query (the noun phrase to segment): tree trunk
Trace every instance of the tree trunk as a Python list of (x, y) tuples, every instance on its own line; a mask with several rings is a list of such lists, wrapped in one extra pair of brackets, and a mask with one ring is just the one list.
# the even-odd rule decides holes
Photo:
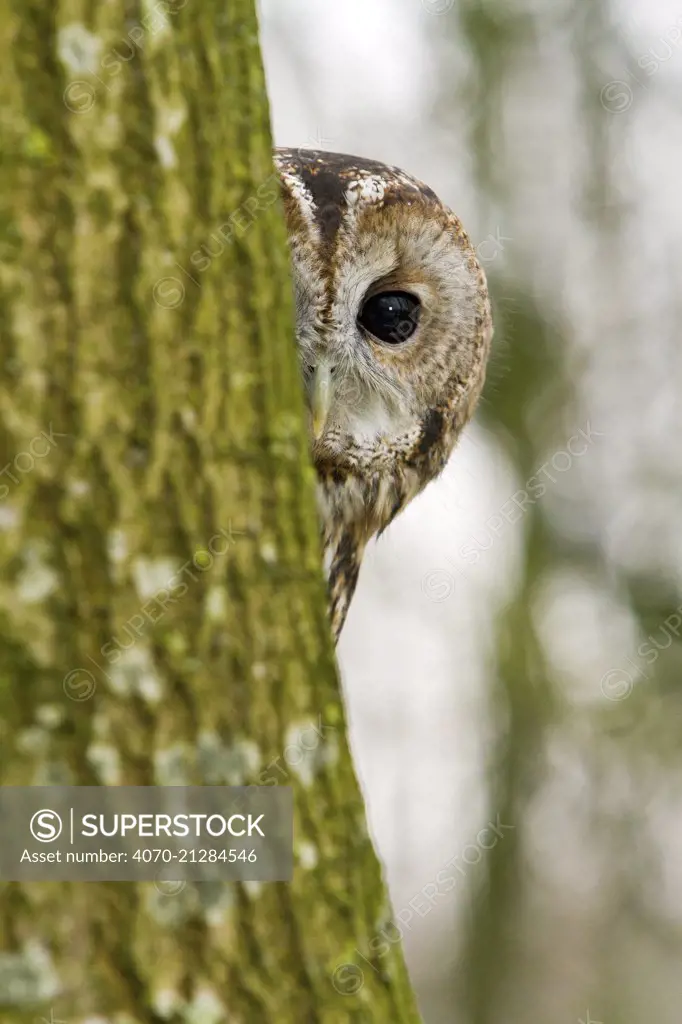
[(295, 347), (286, 240), (271, 156), (270, 130), (253, 0), (107, 0), (0, 0), (2, 139), (0, 171), (0, 466), (0, 769), (4, 784), (285, 784), (294, 787), (296, 869), (292, 884), (189, 884), (175, 894), (151, 883), (4, 884), (0, 890), (0, 1017), (3, 1021), (132, 1022), (403, 1022), (419, 1020), (394, 929), (381, 935), (391, 915), (350, 759), (326, 607), (311, 464)]

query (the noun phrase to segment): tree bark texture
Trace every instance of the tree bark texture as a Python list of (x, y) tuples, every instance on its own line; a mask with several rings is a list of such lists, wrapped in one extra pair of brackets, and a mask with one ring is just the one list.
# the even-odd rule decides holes
[(304, 408), (295, 348), (286, 238), (272, 162), (269, 120), (253, 0), (0, 0), (2, 140), (0, 175), (0, 773), (4, 784), (149, 785), (258, 783), (292, 785), (295, 799), (295, 874), (292, 884), (187, 884), (177, 893), (151, 883), (3, 884), (0, 889), (0, 1020), (14, 1023), (39, 1019), (82, 1023), (281, 1024), (419, 1020), (398, 943), (383, 940), (391, 914), (350, 759), (329, 628)]

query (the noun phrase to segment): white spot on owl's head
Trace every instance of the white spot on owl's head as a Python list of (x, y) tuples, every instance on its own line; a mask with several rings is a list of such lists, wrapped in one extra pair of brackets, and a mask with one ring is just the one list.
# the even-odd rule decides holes
[(369, 175), (351, 183), (345, 194), (346, 201), (350, 207), (360, 201), (371, 202), (377, 202), (383, 199), (385, 194), (385, 185), (381, 178), (373, 175)]

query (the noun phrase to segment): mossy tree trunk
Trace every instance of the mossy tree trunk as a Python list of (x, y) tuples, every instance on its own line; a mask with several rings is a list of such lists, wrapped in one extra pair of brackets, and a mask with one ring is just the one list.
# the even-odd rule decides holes
[(390, 914), (350, 758), (328, 623), (304, 411), (294, 345), (286, 239), (272, 164), (269, 123), (253, 0), (107, 0), (0, 0), (2, 139), (0, 171), (0, 565), (0, 772), (4, 784), (284, 784), (294, 786), (296, 867), (293, 884), (189, 885), (175, 893), (149, 883), (3, 885), (0, 891), (0, 1019), (7, 1021), (48, 1020), (134, 1022), (322, 1022), (418, 1020), (399, 945), (375, 941)]

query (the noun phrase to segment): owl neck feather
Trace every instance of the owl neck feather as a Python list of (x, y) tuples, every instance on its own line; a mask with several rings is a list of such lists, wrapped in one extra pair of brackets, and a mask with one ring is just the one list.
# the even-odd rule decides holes
[(322, 535), (325, 569), (327, 573), (331, 622), (334, 639), (338, 640), (356, 586), (364, 550), (370, 538), (384, 529), (409, 499), (404, 480), (382, 477), (369, 480), (353, 474), (341, 475), (337, 472), (322, 477), (318, 495), (322, 524)]
[(382, 532), (408, 503), (442, 470), (467, 414), (460, 409), (453, 415), (445, 406), (428, 410), (416, 429), (388, 446), (374, 446), (370, 454), (347, 439), (345, 445), (317, 445), (313, 451), (319, 479), (318, 501), (321, 517), (325, 567), (328, 578), (331, 621), (334, 638), (338, 639), (354, 592), (365, 547), (373, 536)]

